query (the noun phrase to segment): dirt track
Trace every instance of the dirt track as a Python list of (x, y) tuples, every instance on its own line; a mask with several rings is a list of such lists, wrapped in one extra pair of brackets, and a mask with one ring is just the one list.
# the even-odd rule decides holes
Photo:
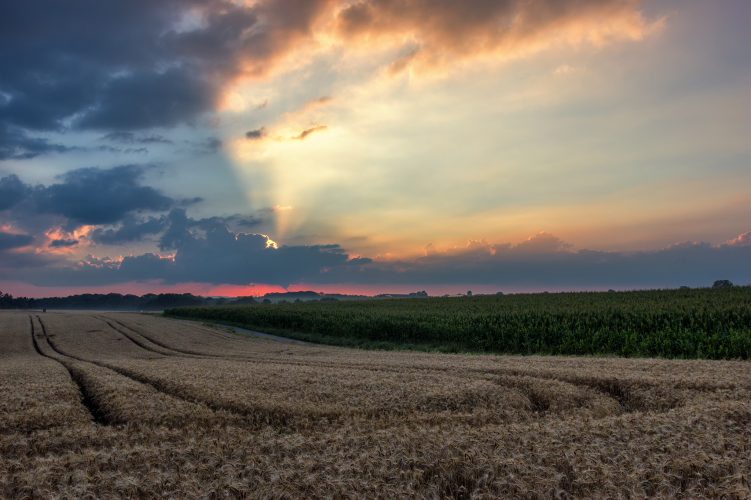
[(751, 496), (751, 371), (748, 363), (732, 362), (449, 355), (361, 351), (279, 342), (192, 323), (136, 314), (2, 312), (0, 318), (2, 401), (0, 408), (0, 496), (55, 495), (204, 496), (213, 492), (258, 496), (520, 496), (675, 496)]

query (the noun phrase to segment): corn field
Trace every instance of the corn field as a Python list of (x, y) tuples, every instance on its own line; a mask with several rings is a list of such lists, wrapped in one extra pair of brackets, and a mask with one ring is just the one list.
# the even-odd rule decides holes
[(748, 359), (751, 354), (751, 287), (736, 287), (731, 289), (708, 289), (596, 293), (521, 294), (517, 295), (300, 303), (292, 304), (178, 308), (167, 311), (171, 316), (225, 322), (249, 328), (332, 344), (368, 346), (388, 348), (401, 347), (434, 348), (442, 351), (523, 354), (609, 355), (651, 357), (725, 359)]

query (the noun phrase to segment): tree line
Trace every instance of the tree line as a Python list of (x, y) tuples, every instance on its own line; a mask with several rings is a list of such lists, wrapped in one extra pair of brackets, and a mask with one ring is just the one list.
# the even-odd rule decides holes
[(193, 295), (189, 293), (179, 294), (175, 293), (135, 295), (114, 293), (102, 294), (82, 294), (63, 297), (34, 298), (24, 297), (15, 297), (8, 293), (0, 292), (0, 309), (97, 309), (120, 310), (161, 310), (167, 308), (187, 306), (220, 305), (227, 299), (207, 298)]

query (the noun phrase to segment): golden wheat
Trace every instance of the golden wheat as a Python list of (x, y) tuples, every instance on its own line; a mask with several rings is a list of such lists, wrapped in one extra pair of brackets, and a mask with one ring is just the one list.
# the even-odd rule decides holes
[(423, 353), (360, 351), (251, 338), (198, 324), (136, 314), (28, 314), (9, 312), (0, 314), (0, 390), (0, 497), (46, 497), (406, 497), (713, 497), (746, 498), (751, 496), (751, 371), (744, 362), (678, 361), (643, 359), (442, 355)]

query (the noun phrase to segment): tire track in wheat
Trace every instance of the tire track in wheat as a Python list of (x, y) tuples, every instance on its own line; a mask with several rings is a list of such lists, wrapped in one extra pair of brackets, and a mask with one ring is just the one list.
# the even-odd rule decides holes
[[(41, 349), (37, 341), (33, 318), (30, 314), (29, 318), (31, 329), (31, 335), (35, 351), (40, 355), (46, 358), (54, 360), (63, 366), (68, 373), (71, 379), (77, 385), (81, 398), (81, 402), (90, 415), (92, 420), (95, 424), (106, 425), (109, 423), (105, 417), (104, 411), (96, 403), (89, 389), (76, 371), (72, 368), (70, 364), (64, 360), (45, 354)], [(46, 342), (52, 350), (62, 357), (64, 355), (54, 348), (50, 341), (45, 327), (38, 315), (37, 318)]]
[(46, 327), (39, 316), (37, 317), (50, 348), (61, 356), (66, 357), (84, 363), (89, 363), (112, 371), (126, 378), (151, 387), (159, 392), (185, 402), (203, 405), (213, 411), (224, 411), (245, 418), (246, 422), (258, 426), (269, 425), (277, 427), (285, 427), (289, 425), (294, 417), (299, 416), (283, 410), (271, 408), (266, 408), (250, 405), (236, 405), (215, 400), (197, 395), (178, 386), (127, 368), (109, 363), (81, 358), (62, 351), (51, 339), (47, 332)]
[[(195, 355), (187, 355), (170, 348), (167, 348), (153, 342), (139, 334), (137, 335), (128, 332), (123, 328), (116, 326), (109, 320), (103, 317), (94, 316), (107, 324), (109, 328), (122, 335), (132, 343), (143, 350), (163, 356), (189, 358), (199, 357)], [(154, 344), (153, 346), (148, 343)], [(117, 322), (116, 320), (111, 320)], [(137, 334), (132, 328), (132, 330)]]

